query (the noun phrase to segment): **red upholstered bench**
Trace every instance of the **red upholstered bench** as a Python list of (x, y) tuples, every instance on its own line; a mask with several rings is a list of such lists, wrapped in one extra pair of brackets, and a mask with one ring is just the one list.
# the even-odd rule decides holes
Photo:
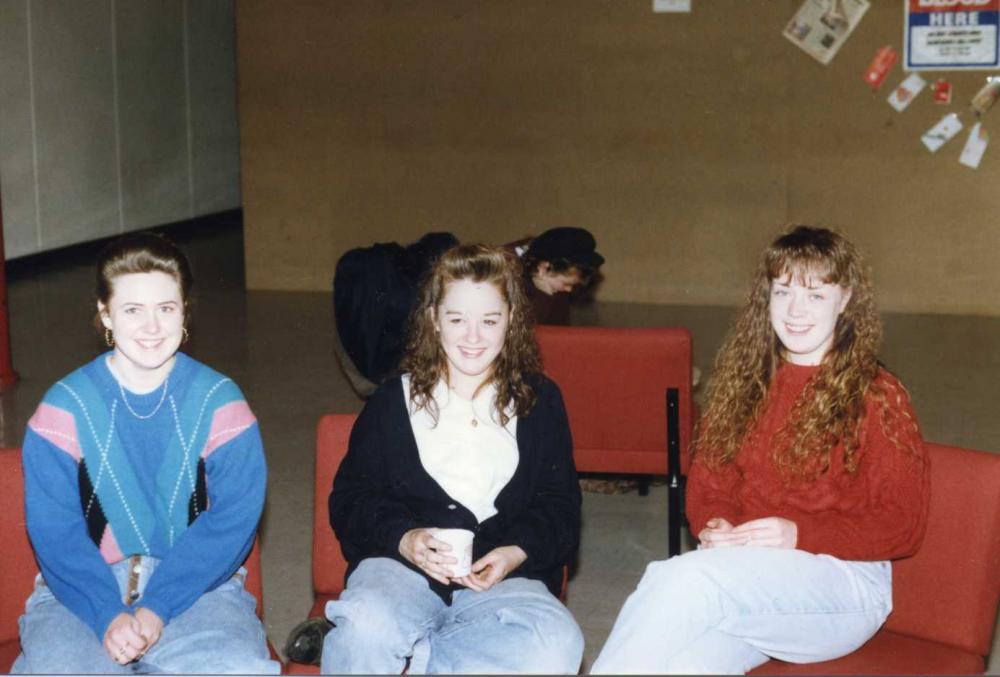
[(989, 653), (993, 635), (1000, 590), (1000, 455), (928, 443), (927, 449), (931, 459), (931, 505), (926, 536), (919, 552), (913, 557), (893, 563), (893, 587), (894, 609), (883, 628), (858, 651), (834, 661), (799, 665), (772, 660), (756, 669), (750, 674), (982, 674), (985, 668), (984, 657)]
[[(1, 448), (0, 453), (0, 517), (3, 521), (0, 527), (0, 551), (4, 555), (0, 560), (0, 581), (4, 581), (0, 589), (0, 672), (8, 672), (20, 652), (18, 618), (23, 614), (25, 602), (33, 589), (34, 580), (38, 570), (26, 531), (24, 511), (23, 473), (20, 448)], [(255, 541), (254, 546), (244, 565), (247, 570), (246, 589), (256, 597), (258, 617), (263, 615), (263, 596), (260, 560), (259, 541)], [(273, 658), (279, 661), (279, 657), (269, 642), (269, 649)]]
[(690, 331), (684, 328), (627, 328), (538, 326), (536, 334), (546, 374), (559, 385), (565, 402), (574, 444), (574, 459), (579, 472), (669, 475), (668, 555), (679, 554), (683, 512), (682, 489), (694, 419), (692, 396), (692, 340)]

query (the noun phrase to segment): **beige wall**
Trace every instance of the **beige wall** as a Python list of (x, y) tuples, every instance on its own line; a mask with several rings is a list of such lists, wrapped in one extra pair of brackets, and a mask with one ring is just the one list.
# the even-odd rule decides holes
[[(884, 99), (903, 75), (898, 65), (882, 91), (872, 95), (860, 77), (878, 46), (902, 46), (902, 2), (878, 0), (830, 67), (821, 66), (780, 35), (801, 0), (694, 0), (692, 15), (653, 15), (650, 0), (516, 0), (477, 4), (462, 0), (415, 0), (403, 3), (240, 1), (237, 5), (239, 95), (248, 283), (252, 288), (328, 290), (336, 260), (346, 249), (379, 241), (410, 241), (429, 230), (451, 230), (464, 240), (505, 241), (555, 225), (581, 225), (594, 231), (607, 262), (600, 300), (693, 304), (738, 304), (758, 251), (788, 220), (840, 226), (870, 254), (884, 309), (914, 312), (1000, 314), (999, 152), (991, 148), (977, 172), (957, 164), (964, 134), (931, 156), (918, 139), (945, 111), (963, 111), (985, 73), (952, 73), (956, 102), (946, 108), (932, 104), (928, 90), (900, 115)], [(998, 109), (986, 118), (987, 129), (1000, 125)]]

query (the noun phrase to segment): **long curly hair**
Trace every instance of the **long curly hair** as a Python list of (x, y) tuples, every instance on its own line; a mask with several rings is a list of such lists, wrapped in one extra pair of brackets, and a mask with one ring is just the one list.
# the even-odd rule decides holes
[(509, 320), (503, 346), (492, 366), (489, 376), (480, 387), (492, 382), (496, 388), (495, 413), (501, 424), (506, 425), (510, 419), (509, 410), (518, 416), (525, 416), (534, 405), (536, 396), (526, 377), (541, 372), (541, 364), (532, 328), (532, 317), (523, 288), (521, 264), (514, 253), (504, 248), (479, 244), (454, 246), (439, 258), (421, 285), (417, 304), (410, 317), (408, 344), (401, 368), (410, 374), (410, 397), (417, 409), (425, 408), (436, 422), (438, 417), (438, 404), (433, 397), (433, 391), (439, 380), (448, 380), (448, 363), (435, 323), (438, 310), (451, 283), (465, 279), (493, 284), (509, 308)]
[(769, 320), (769, 301), (772, 280), (791, 277), (800, 284), (809, 281), (838, 285), (850, 292), (850, 298), (836, 321), (833, 340), (818, 370), (798, 398), (784, 424), (777, 432), (771, 451), (775, 464), (787, 476), (815, 478), (828, 469), (831, 449), (843, 442), (844, 466), (848, 472), (856, 471), (860, 424), (865, 410), (865, 399), (870, 390), (883, 400), (885, 395), (874, 388), (879, 371), (877, 353), (881, 339), (881, 327), (867, 267), (856, 247), (837, 231), (794, 224), (764, 251), (747, 298), (717, 357), (707, 392), (707, 404), (696, 443), (696, 451), (710, 467), (731, 461), (762, 412), (769, 387), (782, 358), (783, 347)]

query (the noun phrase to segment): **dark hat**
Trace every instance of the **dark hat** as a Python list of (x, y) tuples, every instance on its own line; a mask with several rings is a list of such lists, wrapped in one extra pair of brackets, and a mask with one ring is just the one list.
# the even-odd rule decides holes
[(579, 266), (596, 270), (603, 264), (605, 259), (596, 251), (596, 242), (592, 234), (586, 229), (575, 227), (558, 227), (547, 230), (535, 238), (530, 244), (526, 255), (537, 261), (546, 261), (553, 262), (562, 259)]

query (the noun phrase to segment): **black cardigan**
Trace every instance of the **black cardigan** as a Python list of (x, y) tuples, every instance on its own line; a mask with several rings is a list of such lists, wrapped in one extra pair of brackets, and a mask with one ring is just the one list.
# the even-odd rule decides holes
[(540, 374), (530, 380), (538, 399), (529, 413), (517, 420), (518, 465), (513, 476), (494, 501), (498, 513), (479, 524), (471, 511), (449, 496), (422, 466), (407, 411), (400, 377), (389, 379), (369, 398), (352, 431), (348, 451), (336, 475), (328, 503), (330, 520), (349, 565), (347, 575), (366, 557), (391, 557), (426, 577), (432, 589), (448, 603), (456, 585), (445, 586), (430, 578), (398, 552), (399, 541), (408, 530), (421, 527), (462, 528), (475, 532), (473, 561), (499, 546), (520, 545), (528, 558), (508, 576), (541, 580), (557, 597), (561, 588), (562, 568), (573, 559), (579, 542), (581, 498), (572, 452), (573, 447), (565, 408), (557, 385)]

